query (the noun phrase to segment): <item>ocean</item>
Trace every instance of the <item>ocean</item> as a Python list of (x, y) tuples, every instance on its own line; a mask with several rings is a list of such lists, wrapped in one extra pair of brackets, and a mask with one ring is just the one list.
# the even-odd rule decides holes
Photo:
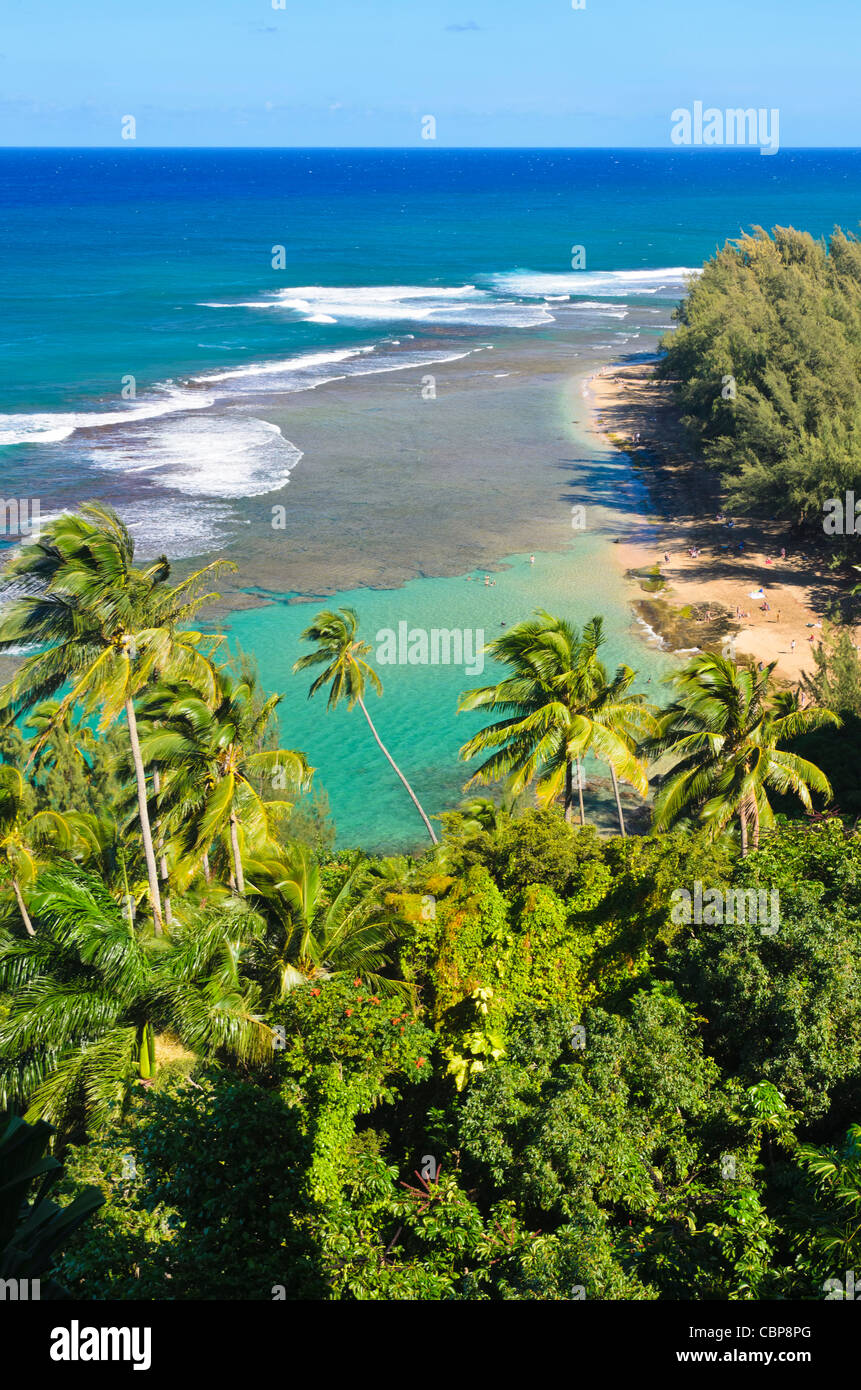
[[(590, 432), (581, 382), (606, 362), (655, 353), (690, 274), (725, 240), (755, 225), (792, 224), (818, 235), (856, 226), (861, 152), (784, 150), (765, 160), (755, 151), (151, 150), (0, 150), (0, 449), (3, 498), (38, 499), (42, 518), (98, 495), (126, 516), (143, 558), (165, 551), (180, 565), (222, 554), (240, 566), (222, 618), (232, 638), (257, 657), (265, 685), (283, 692), (283, 741), (306, 751), (330, 797), (340, 843), (394, 851), (421, 844), (422, 826), (357, 712), (332, 715), (305, 699), (308, 678), (291, 675), (302, 629), (319, 606), (353, 605), (372, 646), (386, 629), (447, 629), (493, 636), (540, 604), (580, 622), (600, 611), (608, 621), (608, 662), (627, 660), (653, 690), (669, 662), (637, 629), (609, 547), (648, 507), (634, 472)], [(466, 775), (456, 750), (476, 724), (453, 714), (459, 692), (494, 675), (468, 676), (462, 666), (416, 664), (381, 668), (386, 693), (372, 705), (381, 733), (431, 813), (456, 805)], [(607, 822), (607, 787), (595, 767), (588, 799), (594, 818)], [(577, 505), (586, 509), (585, 529), (571, 522)]]

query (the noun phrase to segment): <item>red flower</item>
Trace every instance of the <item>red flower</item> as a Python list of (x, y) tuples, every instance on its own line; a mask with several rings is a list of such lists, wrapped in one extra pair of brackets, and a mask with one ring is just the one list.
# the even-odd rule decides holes
[(351, 1016), (353, 1011), (351, 1009), (347, 1008), (345, 1012), (347, 1016)]
[(357, 997), (357, 1002), (361, 1003), (364, 999), (364, 996), (360, 995), (358, 996)]
[(375, 1005), (380, 1005), (380, 998), (375, 995), (371, 997), (371, 1002)]
[(356, 978), (354, 981), (354, 986), (359, 987), (361, 987), (362, 983), (362, 982), (361, 978)]
[(312, 996), (319, 996), (321, 992), (319, 988), (312, 988), (311, 993)]
[(425, 1058), (421, 1057), (416, 1060), (416, 1067), (423, 1067), (425, 1063)]

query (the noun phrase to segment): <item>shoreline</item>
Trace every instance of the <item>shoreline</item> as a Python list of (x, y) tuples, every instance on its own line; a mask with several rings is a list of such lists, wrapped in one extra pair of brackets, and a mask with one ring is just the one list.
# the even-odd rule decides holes
[(801, 552), (788, 524), (735, 517), (717, 521), (722, 514), (718, 476), (690, 455), (668, 385), (655, 380), (653, 359), (632, 364), (618, 363), (600, 369), (583, 384), (594, 435), (629, 455), (647, 490), (649, 510), (640, 527), (617, 542), (617, 560), (630, 586), (632, 606), (640, 619), (656, 631), (672, 652), (732, 647), (737, 655), (765, 665), (775, 662), (776, 678), (793, 685), (815, 672), (814, 649), (822, 639), (824, 618), (845, 589), (835, 575)]

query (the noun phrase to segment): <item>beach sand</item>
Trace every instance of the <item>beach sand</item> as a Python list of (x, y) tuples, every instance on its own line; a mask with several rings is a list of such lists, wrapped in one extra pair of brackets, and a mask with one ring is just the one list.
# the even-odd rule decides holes
[[(632, 590), (653, 588), (646, 576), (650, 571), (666, 581), (645, 609), (666, 608), (668, 615), (688, 616), (687, 631), (703, 630), (710, 650), (732, 640), (737, 655), (766, 663), (776, 662), (776, 675), (792, 685), (815, 670), (813, 650), (822, 638), (822, 622), (845, 588), (837, 577), (808, 556), (797, 553), (787, 522), (766, 523), (732, 515), (733, 527), (715, 520), (722, 510), (716, 475), (690, 456), (668, 384), (654, 380), (652, 362), (605, 368), (590, 379), (585, 388), (595, 432), (632, 455), (650, 495), (652, 513), (648, 525), (635, 530), (613, 547), (625, 572), (640, 571), (641, 581), (631, 575)], [(753, 597), (762, 586), (765, 598)], [(681, 610), (694, 610), (693, 619)]]

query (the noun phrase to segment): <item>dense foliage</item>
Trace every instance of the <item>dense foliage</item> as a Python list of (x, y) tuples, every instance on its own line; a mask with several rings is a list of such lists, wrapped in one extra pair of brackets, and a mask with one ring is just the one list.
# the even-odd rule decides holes
[[(518, 800), (477, 797), (438, 817), (432, 841), (413, 857), (381, 858), (333, 848), (324, 802), (308, 799), (309, 768), (278, 734), (276, 699), (261, 692), (251, 662), (178, 625), (184, 610), (164, 561), (141, 576), (120, 519), (94, 509), (43, 533), (44, 577), (0, 619), (0, 645), (38, 627), (55, 605), (81, 615), (58, 623), (55, 669), (46, 644), (4, 691), (0, 832), (0, 1107), (35, 1124), (49, 1119), (66, 1174), (54, 1189), (69, 1205), (53, 1276), (75, 1297), (87, 1299), (822, 1299), (861, 1260), (861, 919), (861, 838), (844, 819), (822, 814), (831, 786), (816, 761), (785, 746), (832, 731), (851, 672), (829, 666), (804, 711), (771, 681), (719, 658), (701, 658), (674, 675), (672, 703), (661, 712), (633, 693), (630, 667), (609, 676), (599, 662), (600, 622), (579, 633), (545, 613), (518, 626), (492, 654), (514, 668), (476, 698), (504, 720), (477, 751), (501, 748)], [(660, 783), (653, 833), (603, 838), (574, 813), (574, 772), (587, 755), (602, 758), (620, 781)], [(377, 687), (353, 613), (323, 614), (309, 630), (333, 704)], [(93, 729), (102, 672), (126, 723)], [(426, 815), (404, 778), (405, 812)], [(735, 907), (768, 903), (765, 918)]]
[(821, 531), (824, 503), (854, 490), (861, 498), (861, 245), (855, 237), (836, 229), (826, 244), (792, 228), (775, 227), (770, 235), (760, 227), (727, 244), (708, 261), (676, 313), (678, 327), (666, 340), (662, 372), (677, 382), (685, 419), (706, 460), (719, 469), (728, 486), (731, 503), (743, 510), (798, 521), (811, 520)]

